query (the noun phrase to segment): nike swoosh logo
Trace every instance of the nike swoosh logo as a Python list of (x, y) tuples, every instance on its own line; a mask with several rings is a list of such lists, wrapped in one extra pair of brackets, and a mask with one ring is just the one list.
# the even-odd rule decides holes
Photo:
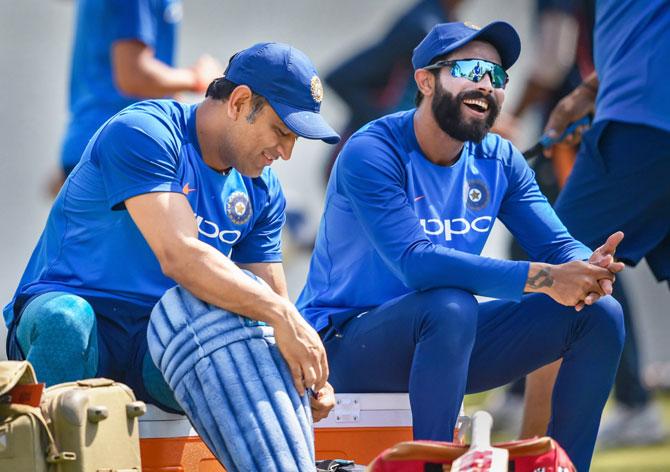
[(414, 202), (417, 202), (425, 198), (425, 195), (420, 195), (422, 196), (419, 196), (415, 198), (414, 197)]

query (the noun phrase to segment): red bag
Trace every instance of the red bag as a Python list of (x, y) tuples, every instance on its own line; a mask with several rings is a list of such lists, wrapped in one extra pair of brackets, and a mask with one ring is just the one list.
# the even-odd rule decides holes
[[(373, 460), (368, 467), (368, 472), (438, 472), (449, 471), (453, 461), (468, 450), (470, 446), (444, 442), (422, 441), (412, 441), (400, 443), (384, 451)], [(549, 437), (531, 439), (495, 444), (495, 447), (504, 448), (509, 451), (509, 472), (577, 472), (575, 468), (567, 454), (556, 441)]]

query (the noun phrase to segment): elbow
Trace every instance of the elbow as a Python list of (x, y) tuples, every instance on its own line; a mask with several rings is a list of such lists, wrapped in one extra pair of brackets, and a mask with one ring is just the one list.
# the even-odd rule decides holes
[(170, 260), (163, 259), (159, 259), (161, 270), (164, 275), (169, 278), (173, 280), (177, 281), (178, 275), (181, 271), (179, 270), (178, 265), (174, 262)]
[(416, 271), (404, 271), (401, 277), (401, 280), (406, 286), (412, 290), (416, 291), (424, 289), (429, 288), (426, 280), (421, 274)]
[(185, 274), (189, 272), (184, 269), (185, 263), (183, 253), (180, 256), (179, 252), (171, 249), (166, 249), (156, 254), (162, 273), (167, 277), (181, 284), (181, 280)]
[(434, 245), (427, 241), (420, 241), (408, 248), (401, 257), (399, 263), (396, 267), (396, 273), (404, 285), (411, 289), (416, 291), (431, 288), (435, 286), (435, 275), (431, 269), (435, 265), (435, 260), (430, 256), (434, 249)]
[(412, 290), (416, 291), (428, 288), (428, 281), (425, 273), (420, 266), (420, 264), (413, 263), (412, 261), (408, 261), (407, 263), (403, 264), (399, 267), (399, 272), (398, 276), (403, 284)]

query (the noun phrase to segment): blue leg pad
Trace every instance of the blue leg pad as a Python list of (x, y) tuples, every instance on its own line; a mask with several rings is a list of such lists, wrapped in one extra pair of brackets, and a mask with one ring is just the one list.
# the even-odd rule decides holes
[(178, 286), (166, 292), (152, 312), (147, 335), (151, 356), (175, 394), (176, 400), (188, 415), (196, 430), (229, 472), (242, 471), (313, 471), (315, 467), (311, 412), (307, 397), (298, 395), (289, 371), (275, 344), (272, 328), (200, 301), (186, 290)]

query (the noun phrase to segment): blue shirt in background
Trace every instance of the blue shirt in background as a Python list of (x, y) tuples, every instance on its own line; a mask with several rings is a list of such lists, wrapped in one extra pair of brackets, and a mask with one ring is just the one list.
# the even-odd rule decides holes
[(457, 162), (448, 167), (436, 165), (425, 158), (418, 144), (413, 127), (414, 110), (387, 116), (371, 123), (354, 134), (338, 158), (329, 182), (324, 210), (306, 284), (297, 302), (298, 309), (319, 330), (327, 326), (329, 316), (360, 313), (409, 292), (437, 287), (461, 288), (475, 294), (500, 298), (521, 299), (530, 263), (489, 258), (480, 255), (496, 218), (500, 218), (534, 260), (555, 263), (588, 258), (592, 251), (571, 237), (539, 190), (532, 172), (519, 152), (507, 141), (491, 133), (479, 144), (466, 142)]
[(666, 0), (598, 0), (596, 6), (596, 25), (594, 37), (595, 66), (598, 73), (599, 87), (596, 105), (595, 122), (608, 120), (647, 125), (670, 132), (670, 88), (666, 83), (670, 73), (670, 3)]
[(77, 164), (88, 141), (101, 124), (117, 112), (139, 99), (123, 95), (115, 87), (112, 66), (112, 44), (121, 40), (138, 40), (154, 50), (156, 58), (168, 65), (173, 66), (177, 30), (182, 16), (182, 0), (78, 0), (76, 25), (71, 68), (69, 105), (70, 120), (61, 149), (61, 163), (67, 174)]
[(87, 147), (80, 163), (71, 174), (58, 196), (50, 213), (45, 228), (27, 266), (13, 300), (5, 307), (4, 316), (8, 327), (14, 317), (13, 306), (17, 299), (25, 301), (27, 297), (51, 291), (64, 291), (84, 297), (99, 314), (130, 325), (140, 317), (146, 317), (164, 292), (175, 285), (175, 281), (163, 275), (158, 261), (125, 208), (124, 201), (134, 196), (151, 192), (177, 192), (186, 196), (195, 214), (200, 240), (209, 244), (239, 263), (276, 262), (281, 260), (280, 231), (284, 221), (285, 200), (278, 179), (268, 167), (259, 178), (244, 177), (233, 168), (226, 176), (208, 167), (202, 159), (196, 133), (196, 105), (184, 105), (168, 99), (140, 102), (125, 109), (108, 121), (95, 135)]

